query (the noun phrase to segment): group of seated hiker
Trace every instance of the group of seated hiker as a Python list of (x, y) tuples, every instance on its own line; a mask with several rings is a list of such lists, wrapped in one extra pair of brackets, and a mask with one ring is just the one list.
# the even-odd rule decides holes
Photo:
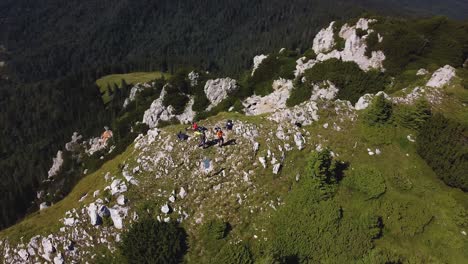
[[(193, 131), (195, 136), (199, 137), (199, 147), (206, 148), (208, 144), (207, 141), (206, 131), (208, 131), (207, 127), (200, 126), (195, 122), (193, 122), (191, 127), (187, 128), (186, 131), (189, 130)], [(213, 129), (214, 134), (216, 135), (216, 139), (215, 140), (219, 147), (222, 147), (224, 144), (224, 133), (220, 126), (218, 126)], [(177, 134), (178, 139), (181, 140), (186, 140), (190, 137), (189, 136), (181, 131)], [(231, 120), (227, 120), (225, 128), (227, 130), (232, 130), (233, 128), (233, 121)]]

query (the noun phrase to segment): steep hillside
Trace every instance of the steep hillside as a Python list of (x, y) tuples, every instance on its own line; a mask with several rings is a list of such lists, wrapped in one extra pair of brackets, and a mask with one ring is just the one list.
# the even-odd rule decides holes
[[(254, 58), (252, 70), (238, 80), (197, 70), (179, 71), (172, 77), (135, 85), (123, 94), (129, 98), (114, 97), (110, 103), (117, 114), (112, 127), (115, 139), (104, 144), (74, 136), (63, 152), (89, 171), (64, 199), (29, 216), (19, 223), (0, 232), (0, 250), (6, 263), (46, 261), (55, 263), (72, 262), (145, 262), (231, 263), (464, 263), (468, 258), (468, 202), (466, 171), (468, 163), (467, 78), (467, 25), (440, 18), (415, 21), (377, 17), (330, 23), (317, 34), (304, 54), (284, 49)], [(192, 131), (190, 124), (195, 120), (206, 129), (207, 146), (199, 146), (202, 130)], [(221, 127), (225, 133), (223, 146), (217, 146), (215, 127)], [(56, 166), (58, 175), (69, 167), (65, 164)], [(225, 127), (227, 120), (233, 120), (232, 131)], [(442, 45), (448, 41), (453, 46), (448, 50)], [(425, 39), (425, 45), (419, 47), (420, 39)]]
[[(155, 1), (143, 0), (67, 1), (47, 0), (41, 1), (17, 0), (2, 0), (0, 4), (0, 124), (2, 130), (0, 145), (0, 176), (3, 182), (0, 193), (0, 229), (9, 226), (35, 208), (35, 204), (31, 204), (35, 192), (47, 178), (47, 170), (51, 163), (50, 159), (77, 129), (88, 138), (97, 133), (105, 125), (110, 126), (117, 113), (117, 106), (103, 106), (95, 90), (94, 81), (108, 74), (119, 74), (138, 71), (160, 71), (174, 73), (182, 67), (194, 67), (200, 70), (237, 78), (249, 67), (251, 58), (259, 52), (274, 53), (282, 47), (301, 53), (308, 49), (316, 33), (322, 25), (332, 20), (345, 20), (367, 11), (387, 14), (410, 15), (446, 14), (453, 18), (465, 19), (467, 9), (465, 1), (421, 1), (345, 0), (327, 1), (323, 0), (225, 1)], [(273, 76), (260, 76), (250, 83), (257, 86), (256, 93), (266, 95), (270, 86), (267, 80)], [(195, 108), (205, 106), (202, 102), (193, 104)], [(104, 102), (108, 102), (108, 93), (104, 93)], [(179, 95), (175, 100), (188, 101)], [(288, 65), (294, 65), (295, 61), (289, 60)], [(441, 46), (453, 44), (440, 42)], [(248, 87), (246, 94), (250, 95), (251, 91)], [(274, 60), (270, 65), (279, 65)], [(25, 165), (23, 160), (31, 160)], [(199, 92), (203, 101), (205, 96)]]

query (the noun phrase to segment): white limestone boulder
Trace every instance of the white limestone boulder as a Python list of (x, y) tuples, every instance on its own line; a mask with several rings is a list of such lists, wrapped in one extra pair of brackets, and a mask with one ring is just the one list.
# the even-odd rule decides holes
[(264, 60), (269, 57), (267, 56), (269, 55), (260, 54), (262, 55), (258, 55), (253, 58), (253, 67), (252, 71), (251, 76), (253, 76), (255, 72), (263, 61)]
[(303, 125), (309, 125), (314, 122), (319, 120), (317, 103), (313, 101), (308, 101), (301, 104), (295, 106), (291, 108), (287, 108), (279, 110), (270, 115), (267, 119), (274, 121), (278, 123), (290, 123), (292, 124), (299, 123)]
[(307, 70), (312, 68), (317, 64), (317, 60), (312, 59), (308, 60), (307, 59), (306, 57), (300, 57), (296, 62), (296, 68), (294, 72), (295, 77), (302, 76), (305, 72)]
[(328, 81), (324, 81), (323, 83), (315, 84), (313, 86), (312, 94), (310, 100), (315, 101), (319, 99), (326, 100), (330, 100), (334, 99), (339, 91), (339, 90), (332, 82)]
[(217, 105), (222, 101), (227, 98), (230, 94), (238, 89), (237, 81), (228, 77), (229, 78), (221, 78), (208, 80), (205, 85), (204, 90), (207, 97), (210, 102), (210, 104), (207, 108), (208, 111)]
[(354, 107), (357, 110), (363, 110), (369, 107), (370, 104), (375, 97), (376, 96), (378, 96), (383, 95), (387, 100), (391, 100), (390, 96), (388, 96), (385, 92), (381, 91), (374, 95), (372, 94), (366, 94), (360, 97), (358, 101), (356, 103)]
[(318, 32), (313, 41), (313, 49), (316, 54), (323, 53), (325, 53), (331, 50), (334, 46), (335, 45), (333, 27), (335, 23), (336, 22), (331, 22), (328, 27), (323, 29)]
[(441, 88), (445, 86), (450, 83), (450, 82), (456, 75), (456, 69), (449, 65), (447, 65), (443, 67), (434, 72), (430, 79), (427, 83), (426, 86), (436, 88)]
[(198, 83), (198, 80), (200, 76), (200, 74), (194, 71), (191, 71), (188, 75), (188, 80), (189, 78), (191, 87), (195, 87)]
[(100, 218), (98, 214), (98, 207), (95, 203), (91, 203), (87, 208), (87, 213), (90, 219), (90, 224), (94, 226), (100, 224)]
[(417, 76), (421, 76), (426, 75), (429, 73), (426, 69), (422, 68), (418, 70), (416, 74)]
[(273, 93), (263, 97), (255, 95), (248, 98), (243, 102), (244, 107), (244, 112), (248, 115), (258, 115), (266, 113), (270, 113), (280, 109), (286, 108), (286, 102), (290, 95), (291, 90), (293, 89), (293, 85), (292, 80), (281, 79), (273, 81)]
[(187, 194), (186, 190), (182, 187), (181, 187), (178, 195), (179, 195), (180, 198), (183, 199), (187, 196)]
[(59, 150), (57, 153), (55, 158), (53, 158), (53, 163), (51, 168), (49, 169), (48, 174), (48, 178), (51, 178), (55, 176), (59, 173), (64, 161), (63, 156), (63, 152)]

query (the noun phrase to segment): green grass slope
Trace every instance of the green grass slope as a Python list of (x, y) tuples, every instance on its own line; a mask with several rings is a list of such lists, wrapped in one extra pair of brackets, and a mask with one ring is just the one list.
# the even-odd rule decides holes
[(168, 79), (171, 75), (167, 73), (163, 73), (159, 71), (155, 71), (153, 72), (136, 72), (121, 74), (113, 74), (104, 76), (96, 80), (96, 85), (97, 84), (102, 95), (104, 103), (106, 103), (110, 100), (107, 88), (115, 89), (116, 86), (121, 88), (122, 82), (123, 79), (129, 85), (140, 83), (149, 82), (156, 79), (164, 78)]
[[(140, 151), (131, 145), (123, 154), (108, 162), (99, 170), (83, 179), (67, 198), (46, 210), (33, 214), (18, 224), (0, 233), (0, 237), (11, 242), (27, 241), (32, 235), (56, 233), (63, 224), (58, 221), (68, 209), (79, 208), (94, 200), (90, 195), (81, 203), (77, 201), (85, 194), (107, 186), (103, 176), (107, 172), (117, 176), (125, 164), (132, 168), (138, 165), (137, 160), (143, 156), (155, 157), (164, 152), (177, 164), (173, 170), (164, 172), (164, 165), (158, 165), (154, 170), (137, 174), (140, 185), (131, 187), (127, 193), (131, 208), (142, 217), (164, 217), (159, 210), (173, 190), (177, 192), (179, 186), (186, 186), (190, 199), (176, 200), (172, 208), (181, 208), (190, 215), (182, 224), (189, 236), (189, 251), (184, 258), (187, 263), (210, 263), (224, 256), (228, 248), (240, 241), (246, 245), (253, 259), (264, 264), (271, 260), (287, 261), (339, 263), (357, 262), (362, 263), (463, 263), (468, 257), (468, 239), (462, 233), (468, 226), (466, 215), (468, 204), (468, 194), (446, 186), (416, 153), (414, 144), (405, 139), (413, 131), (393, 125), (371, 128), (359, 121), (342, 120), (332, 109), (320, 110), (321, 121), (299, 130), (306, 136), (306, 149), (288, 151), (279, 175), (272, 174), (271, 165), (264, 169), (258, 164), (257, 157), (266, 156), (268, 151), (278, 154), (277, 145), (285, 143), (274, 136), (279, 126), (263, 117), (248, 117), (234, 113), (223, 113), (202, 122), (206, 126), (211, 127), (232, 118), (236, 124), (258, 129), (260, 148), (257, 154), (252, 151), (249, 139), (233, 134), (231, 138), (237, 138), (237, 144), (219, 148), (197, 149), (195, 140), (187, 142), (175, 142), (175, 133), (184, 128), (180, 124), (162, 129), (161, 138)], [(310, 178), (305, 169), (311, 154), (318, 144), (331, 149), (338, 160), (347, 162), (349, 166), (344, 172), (344, 177), (324, 199), (323, 192)], [(203, 234), (203, 226), (211, 219), (219, 219), (230, 224), (231, 229), (227, 236), (212, 242)], [(101, 244), (87, 250), (102, 255), (109, 261), (125, 262), (119, 251), (112, 254)], [(203, 174), (198, 170), (200, 161), (209, 158), (221, 172)], [(369, 156), (366, 148), (381, 149), (382, 155)], [(341, 131), (323, 127), (324, 122), (340, 125)], [(242, 179), (243, 172), (248, 173), (250, 184)], [(97, 237), (100, 229), (91, 229), (90, 233)], [(171, 217), (173, 221), (178, 217), (174, 213)], [(295, 146), (290, 138), (287, 142)], [(213, 191), (219, 184), (221, 189)], [(295, 129), (286, 125), (286, 129)], [(166, 149), (169, 143), (171, 151)]]

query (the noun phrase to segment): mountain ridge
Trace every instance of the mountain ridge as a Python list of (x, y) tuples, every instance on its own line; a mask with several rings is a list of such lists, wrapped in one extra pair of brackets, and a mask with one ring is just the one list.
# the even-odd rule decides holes
[[(401, 60), (393, 54), (385, 54), (389, 47), (385, 41), (394, 33), (377, 30), (393, 22), (380, 18), (362, 18), (334, 27), (334, 23), (317, 35), (312, 48), (302, 54), (283, 49), (254, 60), (254, 69), (237, 82), (201, 71), (180, 71), (170, 78), (133, 86), (121, 94), (113, 93), (112, 105), (123, 111), (113, 126), (114, 135), (134, 143), (104, 149), (93, 156), (98, 160), (110, 160), (82, 180), (67, 198), (49, 208), (36, 213), (17, 225), (0, 232), (5, 261), (43, 259), (60, 263), (68, 259), (89, 260), (103, 259), (118, 261), (132, 261), (119, 243), (127, 243), (123, 232), (147, 217), (160, 222), (178, 222), (187, 230), (190, 250), (185, 257), (185, 262), (204, 263), (225, 258), (231, 246), (240, 245), (246, 262), (303, 261), (359, 261), (376, 263), (395, 262), (459, 262), (466, 259), (466, 192), (444, 185), (455, 183), (432, 170), (430, 157), (421, 158), (420, 144), (427, 145), (426, 154), (445, 146), (443, 152), (462, 142), (466, 134), (444, 130), (445, 136), (438, 134), (441, 128), (430, 124), (444, 124), (445, 120), (435, 121), (441, 114), (466, 126), (466, 70), (461, 59), (449, 53), (435, 52), (440, 46), (432, 45), (430, 50), (415, 53), (412, 61)], [(199, 149), (197, 136), (186, 130), (188, 124), (170, 124), (179, 114), (196, 105), (198, 110), (182, 121), (199, 120), (199, 124), (208, 127), (209, 148)], [(437, 157), (446, 162), (450, 156), (460, 160), (458, 173), (453, 163), (444, 168), (463, 178), (463, 168), (466, 164), (466, 145)], [(203, 232), (215, 219), (229, 224), (232, 229), (213, 243)], [(233, 131), (227, 131), (226, 146), (216, 147), (212, 127), (222, 127), (228, 118), (234, 121)], [(384, 59), (368, 68), (368, 41), (375, 32), (380, 33), (372, 52), (383, 51)], [(450, 24), (436, 18), (411, 27), (441, 25), (450, 28)], [(187, 131), (188, 141), (176, 140), (179, 131)], [(379, 93), (373, 85), (388, 79)], [(420, 136), (418, 130), (422, 125), (429, 137)], [(450, 60), (454, 66), (438, 64)], [(396, 74), (392, 81), (387, 72)], [(410, 29), (407, 39), (414, 39)], [(90, 147), (86, 140), (79, 145)], [(466, 54), (462, 47), (457, 54)], [(349, 249), (349, 240), (356, 246)]]

